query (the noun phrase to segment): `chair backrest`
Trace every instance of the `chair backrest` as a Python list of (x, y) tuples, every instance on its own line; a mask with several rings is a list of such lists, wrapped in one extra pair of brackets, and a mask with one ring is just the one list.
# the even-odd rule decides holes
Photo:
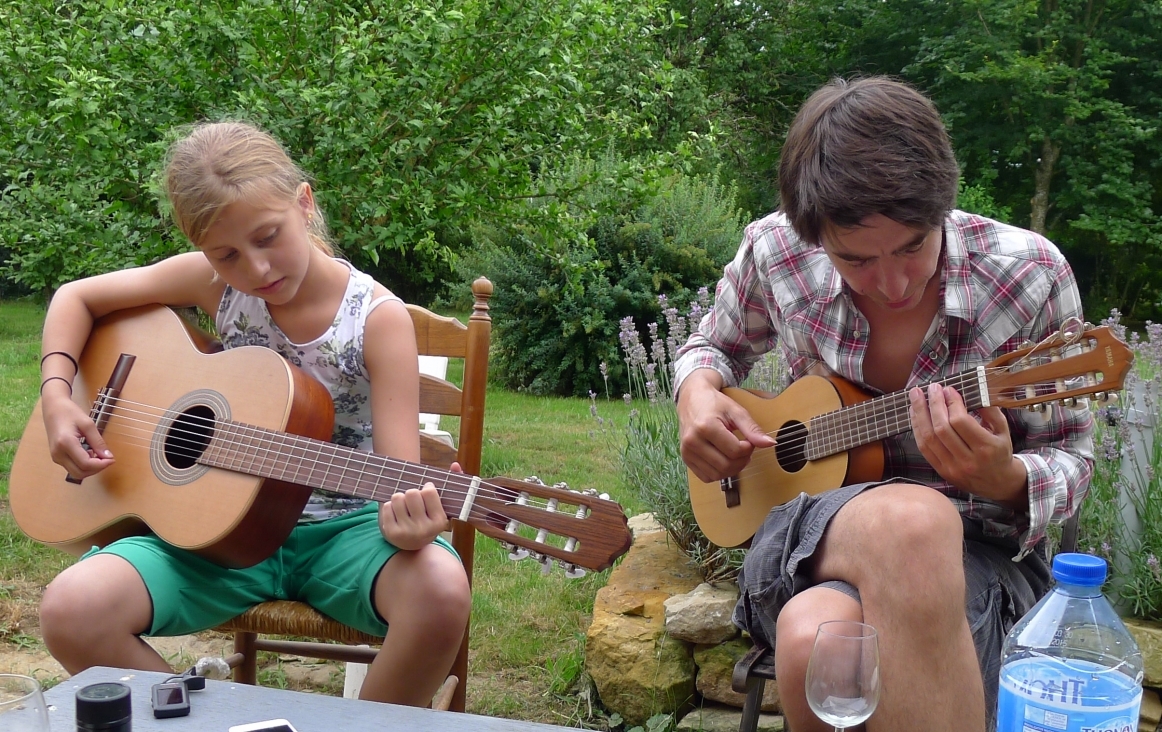
[(481, 277), (472, 284), (474, 300), (473, 311), (466, 326), (457, 319), (438, 315), (417, 305), (407, 305), (415, 327), (418, 351), (421, 357), (441, 357), (449, 359), (462, 359), (464, 364), (462, 386), (458, 387), (441, 377), (426, 373), (420, 375), (420, 411), (427, 414), (460, 417), (456, 450), (437, 440), (421, 434), (421, 462), (445, 468), (456, 460), (467, 473), (479, 472), (483, 435), (483, 416), (491, 325), (488, 302), (493, 290), (491, 282)]
[[(482, 277), (471, 284), (474, 297), (473, 311), (466, 326), (457, 319), (441, 316), (416, 305), (407, 305), (413, 321), (420, 356), (462, 359), (464, 363), (462, 385), (458, 387), (440, 376), (420, 373), (420, 413), (459, 417), (459, 425), (455, 448), (421, 431), (421, 463), (446, 468), (455, 460), (466, 473), (479, 474), (482, 454), (485, 400), (491, 328), (488, 303), (493, 291), (493, 283)], [(475, 532), (471, 525), (453, 519), (452, 543), (463, 563), (470, 582), (472, 578)], [(467, 666), (468, 632), (451, 672), (460, 679), (452, 699), (451, 709), (464, 710)]]

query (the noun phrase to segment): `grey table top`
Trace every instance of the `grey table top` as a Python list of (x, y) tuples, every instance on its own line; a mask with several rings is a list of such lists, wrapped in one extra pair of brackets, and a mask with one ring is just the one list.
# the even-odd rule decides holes
[(131, 688), (134, 732), (226, 732), (230, 726), (277, 718), (288, 719), (299, 732), (422, 730), (438, 732), (547, 732), (569, 728), (519, 721), (369, 702), (220, 681), (208, 680), (205, 690), (190, 693), (191, 713), (184, 718), (154, 719), (150, 703), (150, 686), (167, 678), (166, 674), (95, 666), (46, 691), (52, 732), (75, 732), (75, 692), (91, 683), (118, 681)]

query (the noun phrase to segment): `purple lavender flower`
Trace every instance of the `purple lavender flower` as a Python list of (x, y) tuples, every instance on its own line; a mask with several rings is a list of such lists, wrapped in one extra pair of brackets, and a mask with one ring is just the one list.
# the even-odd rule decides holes
[(1152, 552), (1147, 556), (1146, 565), (1150, 570), (1154, 577), (1155, 581), (1162, 581), (1162, 567), (1157, 557)]

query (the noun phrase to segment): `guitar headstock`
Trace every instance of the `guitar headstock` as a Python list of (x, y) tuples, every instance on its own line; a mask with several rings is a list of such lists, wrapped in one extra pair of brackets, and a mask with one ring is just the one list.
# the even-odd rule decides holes
[(1085, 329), (1075, 318), (1058, 333), (1037, 344), (1000, 357), (985, 368), (989, 404), (1000, 407), (1042, 409), (1046, 402), (1058, 401), (1067, 407), (1077, 407), (1077, 398), (1094, 395), (1101, 401), (1116, 397), (1132, 365), (1133, 353), (1126, 344), (1115, 336), (1108, 326)]
[[(524, 481), (501, 477), (484, 480), (474, 505), (484, 513), (484, 519), (469, 521), (482, 533), (511, 547), (510, 558), (517, 560), (530, 557), (540, 562), (547, 574), (554, 561), (563, 567), (570, 578), (584, 575), (584, 569), (600, 571), (612, 566), (614, 561), (628, 550), (633, 540), (621, 505), (594, 491), (577, 492), (562, 484), (547, 486), (535, 478)], [(533, 530), (521, 532), (522, 525)]]

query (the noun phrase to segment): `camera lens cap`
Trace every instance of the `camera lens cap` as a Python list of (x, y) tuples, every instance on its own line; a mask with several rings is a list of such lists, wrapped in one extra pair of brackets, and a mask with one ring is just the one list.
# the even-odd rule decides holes
[(123, 684), (115, 682), (102, 682), (83, 687), (76, 692), (76, 721), (79, 726), (100, 729), (123, 722), (131, 717), (132, 710), (130, 688)]

